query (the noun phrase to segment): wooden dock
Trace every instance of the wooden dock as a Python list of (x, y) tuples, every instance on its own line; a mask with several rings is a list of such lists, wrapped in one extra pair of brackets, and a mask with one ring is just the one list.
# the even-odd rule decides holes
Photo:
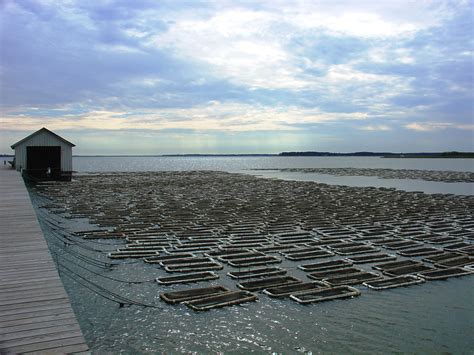
[(26, 353), (30, 352), (51, 353), (75, 353), (89, 351), (79, 326), (43, 235), (23, 180), (19, 173), (2, 165), (0, 169), (0, 353)]

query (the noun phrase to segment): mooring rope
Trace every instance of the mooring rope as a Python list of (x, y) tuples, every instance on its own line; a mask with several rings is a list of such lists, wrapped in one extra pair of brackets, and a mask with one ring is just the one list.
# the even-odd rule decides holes
[[(125, 305), (135, 305), (152, 308), (163, 309), (163, 308), (159, 306), (138, 301), (122, 296), (103, 287), (93, 282), (81, 275), (75, 272), (57, 260), (60, 273), (64, 273), (64, 274), (96, 294), (118, 304), (122, 307)], [(71, 275), (74, 275), (86, 283), (85, 284)], [(98, 290), (93, 290), (89, 285), (91, 285)], [(64, 272), (65, 269), (68, 272)], [(114, 296), (116, 300), (112, 298)], [(102, 291), (105, 295), (101, 293)], [(100, 290), (101, 292), (96, 291)]]
[[(155, 282), (155, 279), (146, 280), (134, 281), (125, 280), (119, 279), (105, 275), (99, 273), (95, 271), (75, 263), (73, 264), (95, 275), (114, 281), (122, 283), (133, 284), (141, 284), (146, 283)], [(65, 259), (67, 261), (71, 263), (73, 263), (72, 261)]]
[[(50, 217), (48, 212), (38, 211), (38, 215), (42, 216), (41, 220), (49, 226), (52, 230), (57, 232), (71, 243), (81, 247), (92, 251), (103, 252), (112, 251), (116, 249), (107, 249), (109, 250), (102, 249), (98, 249), (88, 246), (86, 241), (81, 241), (71, 239), (77, 237), (72, 234), (64, 230), (64, 228), (58, 223), (54, 223)], [(110, 246), (110, 244), (106, 244)]]
[(94, 248), (90, 246), (85, 242), (81, 242), (77, 240), (72, 239), (73, 237), (72, 235), (68, 233), (63, 231), (59, 226), (52, 225), (48, 220), (44, 219), (43, 222), (47, 224), (51, 228), (50, 230), (54, 233), (56, 237), (60, 237), (65, 239), (66, 240), (71, 244), (75, 245), (79, 247), (90, 251), (99, 252), (108, 252), (113, 251), (117, 248), (109, 249), (100, 249)]

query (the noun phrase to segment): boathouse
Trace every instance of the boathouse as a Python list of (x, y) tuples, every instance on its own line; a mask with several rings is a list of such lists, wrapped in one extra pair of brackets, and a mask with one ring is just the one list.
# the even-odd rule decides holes
[(12, 145), (11, 148), (15, 150), (14, 166), (17, 171), (21, 171), (28, 176), (40, 179), (61, 179), (70, 180), (72, 169), (72, 149), (75, 145), (46, 128), (42, 128)]

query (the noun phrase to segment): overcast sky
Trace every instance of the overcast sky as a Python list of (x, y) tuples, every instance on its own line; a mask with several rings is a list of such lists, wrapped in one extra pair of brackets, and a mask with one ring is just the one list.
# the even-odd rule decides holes
[(1, 86), (0, 152), (8, 153), (12, 143), (44, 126), (76, 143), (75, 154), (259, 153), (310, 150), (347, 152), (364, 150), (401, 152), (416, 151), (474, 150), (473, 50), (474, 46), (473, 1), (335, 0), (315, 1), (188, 1), (124, 0), (114, 1), (0, 0)]

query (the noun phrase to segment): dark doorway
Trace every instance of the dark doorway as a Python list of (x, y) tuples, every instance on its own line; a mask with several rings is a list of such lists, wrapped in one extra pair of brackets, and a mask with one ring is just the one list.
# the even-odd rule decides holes
[(44, 147), (28, 146), (27, 149), (27, 173), (32, 176), (39, 178), (59, 178), (61, 174), (61, 146), (42, 146)]

